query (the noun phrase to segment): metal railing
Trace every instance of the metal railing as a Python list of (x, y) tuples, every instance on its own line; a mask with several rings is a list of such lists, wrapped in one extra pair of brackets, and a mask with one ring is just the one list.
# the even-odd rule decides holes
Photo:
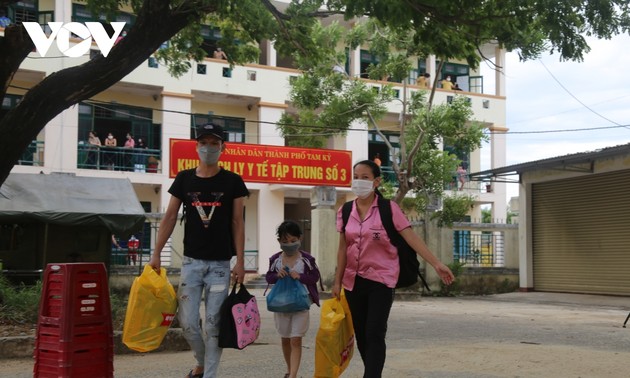
[[(146, 248), (142, 248), (137, 251), (137, 253), (129, 253), (128, 248), (115, 248), (111, 250), (110, 265), (115, 266), (138, 266), (140, 273), (143, 266), (148, 263), (152, 253), (151, 249)], [(258, 272), (259, 265), (258, 260), (258, 250), (245, 250), (245, 268), (246, 272)], [(236, 262), (236, 257), (233, 257), (230, 264), (233, 268)]]
[(96, 146), (79, 143), (77, 151), (77, 162), (78, 168), (104, 170), (129, 171), (144, 173), (160, 173), (161, 169), (159, 162), (161, 151), (157, 149), (137, 149), (133, 148)]
[(19, 165), (40, 166), (44, 166), (44, 141), (33, 140), (22, 154), (17, 164)]
[(473, 267), (502, 267), (505, 263), (504, 255), (505, 247), (504, 243), (505, 239), (503, 232), (497, 232), (487, 233), (476, 231), (454, 230), (453, 249), (453, 257), (455, 262), (464, 263), (468, 266)]

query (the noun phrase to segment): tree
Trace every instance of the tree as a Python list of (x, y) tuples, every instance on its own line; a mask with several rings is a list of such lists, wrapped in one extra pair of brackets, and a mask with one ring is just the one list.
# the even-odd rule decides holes
[[(369, 21), (356, 23), (343, 42), (350, 50), (362, 45), (369, 45), (370, 53), (378, 59), (378, 65), (370, 65), (367, 72), (370, 78), (378, 80), (389, 78), (404, 83), (410, 69), (409, 57), (423, 57), (433, 53), (441, 63), (450, 59), (465, 60), (474, 69), (483, 58), (479, 47), (485, 43), (495, 43), (510, 50), (518, 48), (522, 59), (536, 58), (543, 50), (558, 51), (562, 59), (580, 60), (588, 48), (583, 35), (596, 35), (603, 38), (628, 29), (627, 3), (617, 2), (564, 2), (555, 9), (540, 1), (514, 1), (450, 2), (384, 1), (340, 1), (345, 7), (346, 17), (370, 15)], [(399, 204), (409, 191), (415, 192), (419, 211), (424, 211), (432, 198), (442, 196), (444, 183), (450, 180), (458, 162), (456, 158), (436, 148), (439, 141), (456, 147), (460, 151), (469, 152), (479, 147), (484, 138), (480, 127), (469, 118), (473, 114), (464, 98), (456, 98), (451, 105), (433, 105), (437, 77), (427, 98), (417, 93), (410, 99), (403, 98), (398, 130), (400, 137), (400, 151), (396, 153), (376, 122), (384, 115), (383, 105), (393, 99), (391, 88), (386, 87), (378, 94), (361, 82), (354, 79), (344, 83), (330, 71), (340, 72), (344, 62), (339, 51), (328, 55), (328, 61), (305, 62), (303, 76), (294, 81), (292, 100), (298, 110), (295, 115), (285, 115), (283, 133), (293, 136), (292, 144), (309, 143), (318, 137), (299, 138), (317, 133), (346, 132), (353, 121), (362, 120), (380, 134), (394, 156), (393, 167), (399, 184), (394, 199)], [(447, 219), (440, 220), (443, 225), (458, 220), (457, 214), (466, 209), (469, 198), (451, 198)], [(327, 34), (321, 30), (316, 35), (318, 46), (332, 48), (341, 42), (333, 24)], [(317, 128), (315, 133), (300, 126), (309, 125)], [(601, 17), (607, 18), (610, 24), (602, 23)]]
[[(470, 65), (478, 61), (477, 48), (488, 41), (496, 41), (509, 50), (519, 49), (523, 58), (536, 57), (543, 50), (559, 51), (563, 59), (580, 59), (589, 48), (582, 35), (593, 35), (602, 39), (629, 29), (630, 7), (625, 0), (559, 2), (547, 0), (456, 0), (443, 2), (395, 0), (311, 0), (291, 3), (282, 12), (268, 0), (181, 0), (175, 3), (163, 0), (87, 0), (87, 7), (98, 15), (103, 14), (111, 18), (121, 5), (130, 5), (137, 17), (126, 38), (116, 45), (107, 57), (99, 56), (82, 65), (66, 68), (48, 76), (25, 93), (19, 104), (0, 119), (0, 185), (4, 181), (21, 154), (48, 122), (65, 109), (110, 87), (131, 72), (154, 53), (165, 41), (172, 40), (170, 47), (158, 53), (159, 57), (170, 66), (174, 75), (190, 68), (189, 60), (201, 59), (198, 25), (212, 23), (220, 27), (223, 35), (222, 46), (232, 64), (247, 62), (254, 58), (253, 42), (267, 39), (276, 40), (275, 48), (285, 55), (294, 54), (298, 62), (312, 61), (319, 64), (329, 57), (315, 43), (314, 33), (318, 30), (316, 18), (342, 13), (347, 19), (367, 15), (398, 32), (412, 31), (416, 45), (426, 45), (439, 57), (468, 59)], [(0, 80), (2, 84), (0, 94), (4, 96), (17, 70), (34, 46), (21, 23), (7, 28), (0, 40)], [(18, 0), (1, 0), (2, 5), (14, 4)]]

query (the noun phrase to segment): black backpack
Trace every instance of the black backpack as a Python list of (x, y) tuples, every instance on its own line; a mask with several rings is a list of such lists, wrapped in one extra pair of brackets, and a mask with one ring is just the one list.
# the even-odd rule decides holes
[[(416, 253), (396, 230), (393, 223), (390, 200), (378, 196), (378, 202), (379, 212), (381, 220), (389, 238), (398, 251), (400, 272), (396, 286), (396, 288), (402, 288), (410, 286), (418, 282), (419, 276), (424, 286), (428, 291), (431, 291), (426, 281), (420, 272), (420, 264)], [(352, 200), (343, 204), (342, 211), (343, 228), (344, 232), (352, 209)]]

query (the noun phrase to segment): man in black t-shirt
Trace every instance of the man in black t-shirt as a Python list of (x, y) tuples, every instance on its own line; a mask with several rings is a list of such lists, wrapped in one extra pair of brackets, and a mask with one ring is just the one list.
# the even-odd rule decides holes
[[(185, 337), (193, 351), (197, 364), (189, 373), (189, 377), (216, 377), (222, 349), (218, 347), (219, 315), (221, 305), (227, 296), (231, 275), (238, 282), (244, 282), (244, 202), (249, 193), (241, 177), (218, 166), (218, 161), (225, 148), (223, 127), (209, 123), (197, 129), (197, 147), (200, 163), (197, 168), (179, 172), (169, 190), (171, 197), (165, 214), (160, 224), (154, 253), (149, 263), (154, 269), (160, 269), (160, 255), (177, 222), (179, 208), (183, 203), (185, 216), (184, 241), (184, 251), (178, 295), (178, 317)], [(205, 298), (205, 314), (204, 331), (201, 331), (199, 310), (203, 293)], [(236, 265), (230, 275), (230, 259), (236, 255)]]

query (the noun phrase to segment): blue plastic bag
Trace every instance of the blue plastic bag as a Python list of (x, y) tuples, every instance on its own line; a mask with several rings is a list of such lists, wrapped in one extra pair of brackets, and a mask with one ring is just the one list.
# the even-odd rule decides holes
[(285, 276), (276, 282), (269, 293), (266, 298), (268, 310), (272, 312), (294, 312), (306, 310), (310, 308), (311, 302), (307, 289), (299, 280), (291, 278), (290, 276)]

